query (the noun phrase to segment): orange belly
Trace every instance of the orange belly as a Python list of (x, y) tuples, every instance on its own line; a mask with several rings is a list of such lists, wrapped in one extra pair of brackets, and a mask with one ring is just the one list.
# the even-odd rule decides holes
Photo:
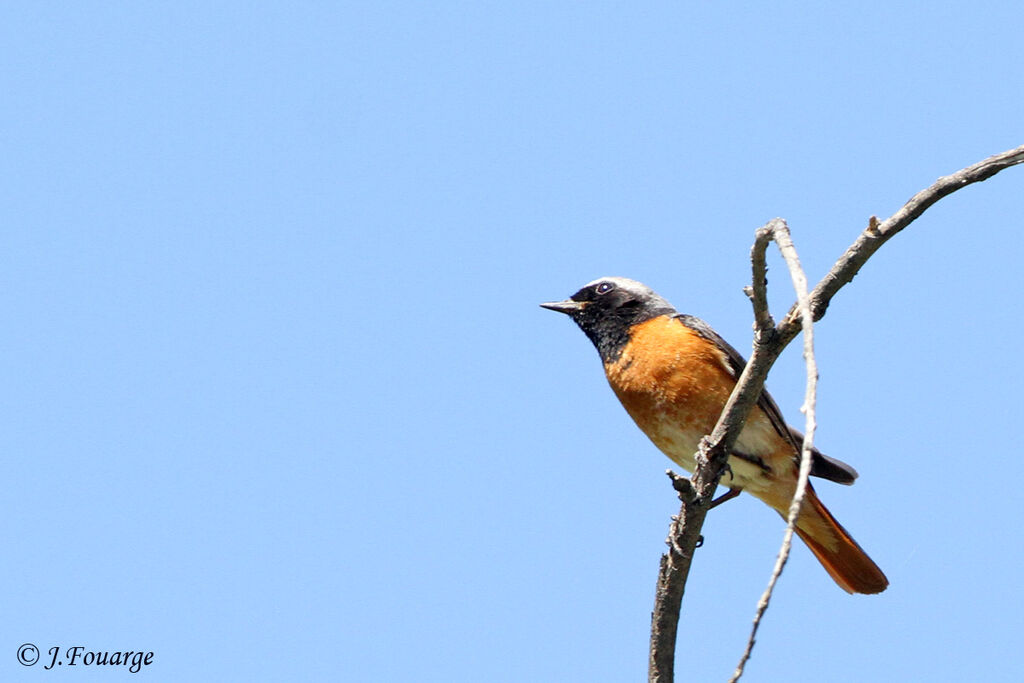
[[(694, 456), (701, 438), (711, 432), (735, 384), (731, 368), (724, 352), (677, 319), (666, 317), (658, 317), (637, 325), (631, 330), (631, 339), (614, 362), (605, 365), (606, 376), (612, 388), (634, 421), (661, 451), (687, 471), (694, 470)], [(792, 446), (780, 438), (763, 411), (756, 406), (737, 442), (736, 449), (742, 453), (762, 458), (774, 473), (780, 449), (784, 468), (791, 468)], [(731, 456), (729, 463), (733, 475), (726, 473), (721, 484), (747, 489), (755, 494), (771, 484), (772, 476), (754, 463)]]

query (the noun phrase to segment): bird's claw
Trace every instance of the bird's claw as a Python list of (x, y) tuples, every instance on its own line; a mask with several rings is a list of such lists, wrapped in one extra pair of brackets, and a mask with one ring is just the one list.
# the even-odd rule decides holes
[(712, 501), (708, 508), (709, 510), (714, 508), (736, 497), (741, 493), (741, 489), (733, 487), (728, 491)]

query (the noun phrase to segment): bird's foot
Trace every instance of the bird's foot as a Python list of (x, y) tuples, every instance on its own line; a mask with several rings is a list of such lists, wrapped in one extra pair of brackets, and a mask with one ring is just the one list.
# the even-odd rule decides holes
[(712, 509), (738, 496), (743, 491), (739, 488), (730, 488), (729, 491), (715, 499), (711, 503), (708, 509)]

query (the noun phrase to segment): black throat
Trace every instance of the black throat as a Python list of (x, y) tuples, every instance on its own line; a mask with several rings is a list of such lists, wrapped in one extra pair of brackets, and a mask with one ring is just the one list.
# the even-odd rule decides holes
[(573, 317), (579, 326), (596, 347), (604, 365), (616, 362), (631, 338), (632, 328), (636, 325), (660, 316), (675, 313), (674, 309), (667, 305), (653, 305), (649, 302), (631, 302), (613, 309), (605, 309), (596, 304), (592, 304)]

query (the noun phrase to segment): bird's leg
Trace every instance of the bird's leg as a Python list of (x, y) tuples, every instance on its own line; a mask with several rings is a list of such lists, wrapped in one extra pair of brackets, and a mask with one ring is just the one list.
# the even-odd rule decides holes
[(736, 497), (741, 493), (742, 489), (738, 488), (730, 488), (729, 491), (715, 499), (711, 503), (708, 509), (712, 509), (731, 499)]

